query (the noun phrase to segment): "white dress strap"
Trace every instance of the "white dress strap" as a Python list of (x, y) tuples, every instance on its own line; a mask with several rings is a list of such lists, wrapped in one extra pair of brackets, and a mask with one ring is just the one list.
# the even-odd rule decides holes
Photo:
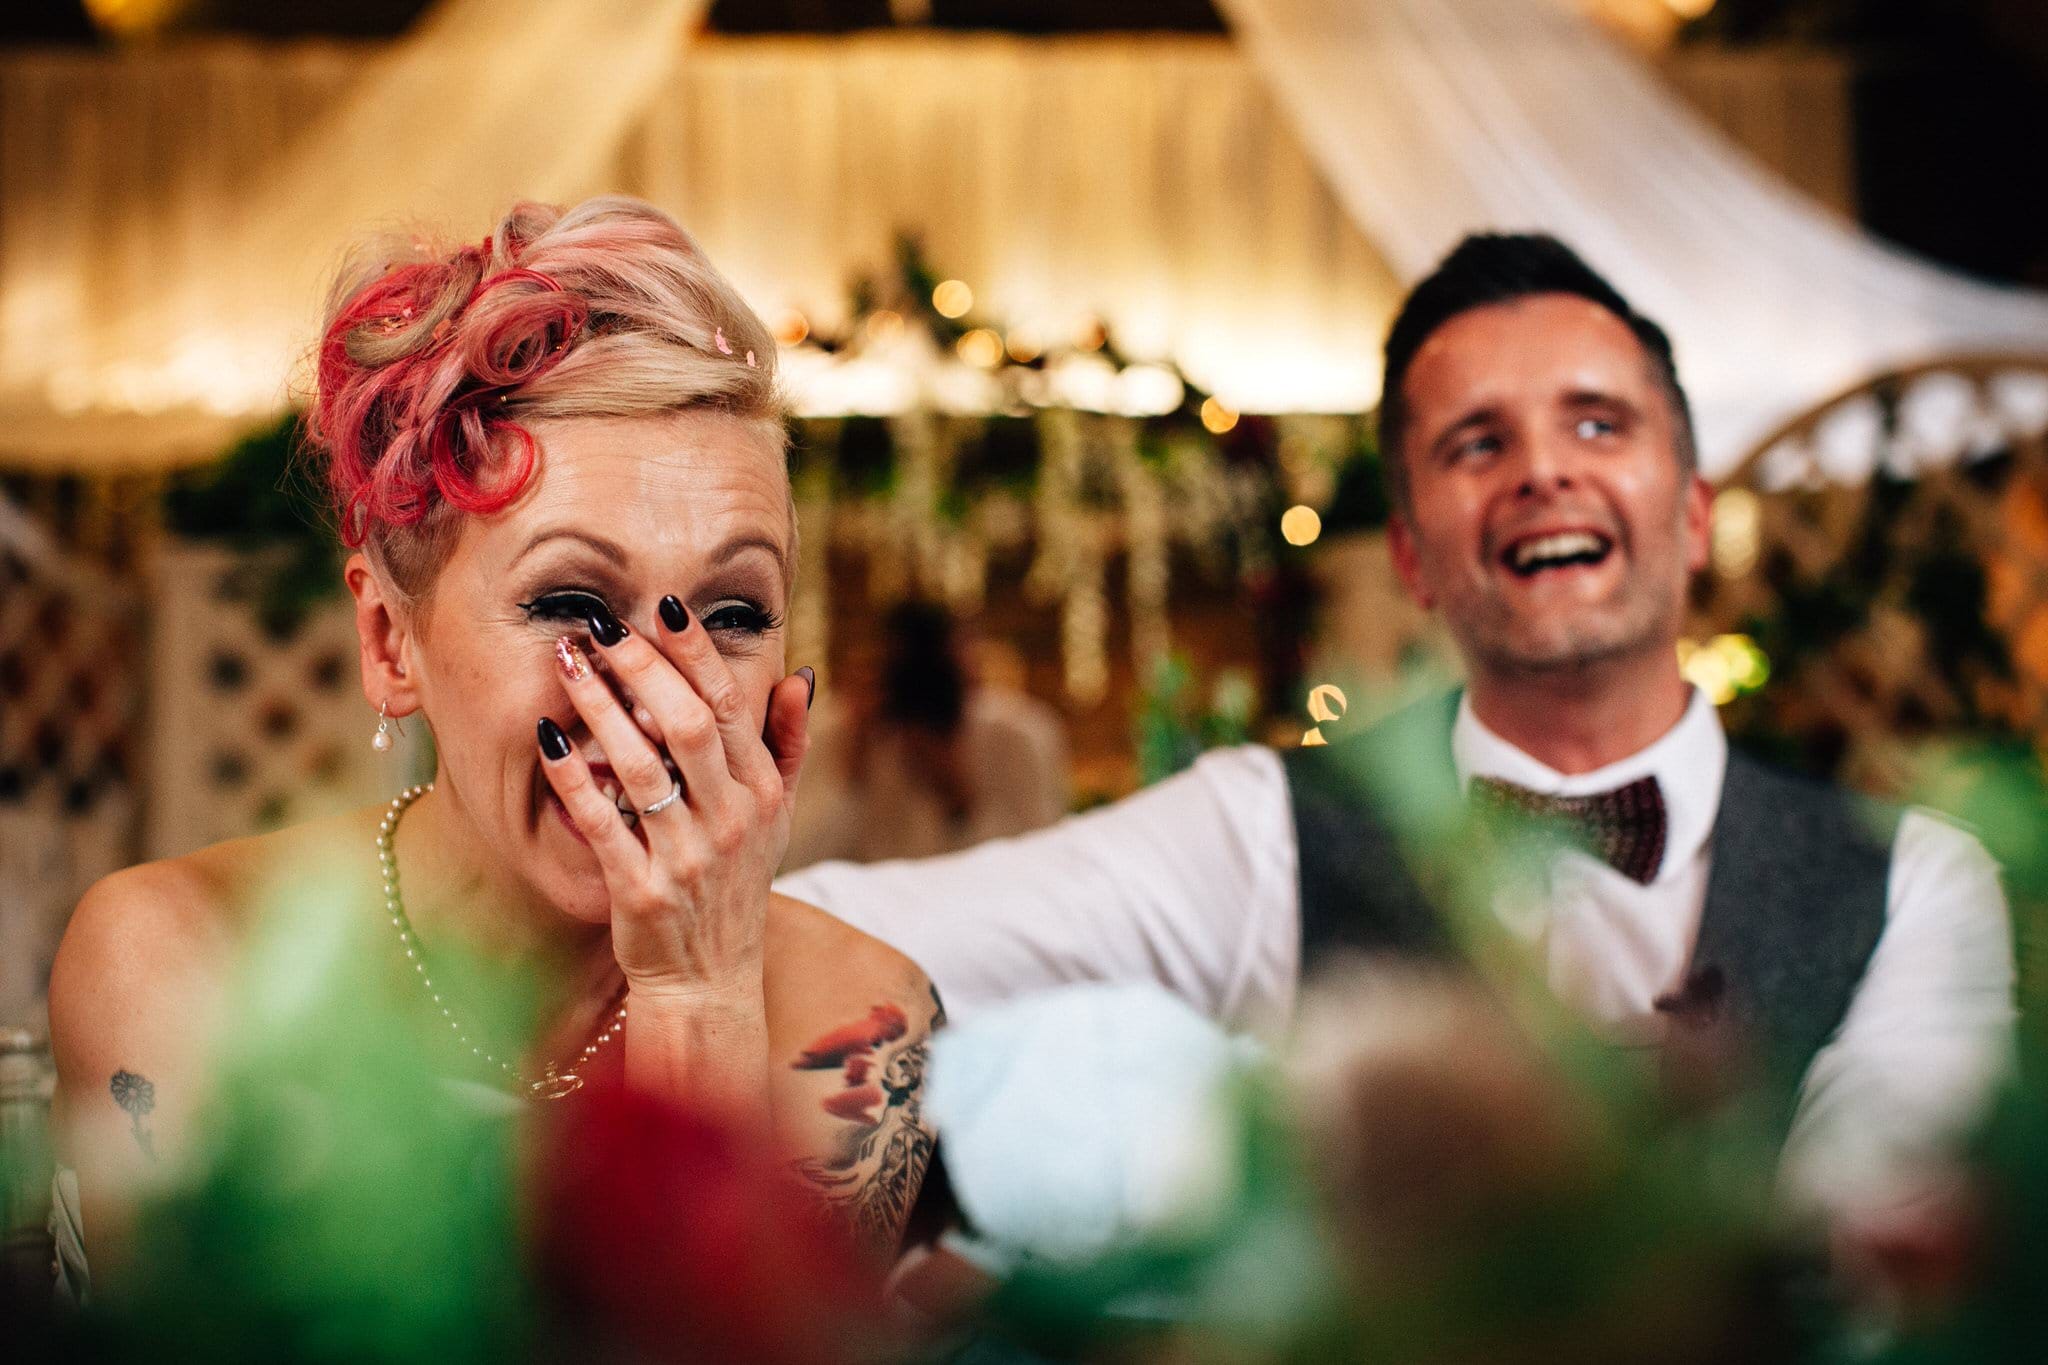
[(53, 1243), (54, 1294), (61, 1305), (84, 1307), (90, 1299), (90, 1274), (86, 1259), (78, 1183), (75, 1171), (60, 1166), (53, 1172), (51, 1206), (47, 1227)]

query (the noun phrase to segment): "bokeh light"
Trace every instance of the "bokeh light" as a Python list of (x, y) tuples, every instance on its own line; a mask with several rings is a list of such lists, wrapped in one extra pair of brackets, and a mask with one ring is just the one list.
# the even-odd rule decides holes
[(957, 351), (962, 360), (981, 369), (993, 369), (1002, 362), (1004, 351), (1003, 339), (992, 329), (977, 328), (963, 335), (956, 344)]
[(1119, 373), (1107, 358), (1100, 355), (1070, 353), (1059, 358), (1047, 371), (1049, 383), (1048, 393), (1056, 401), (1084, 411), (1106, 412), (1115, 409), (1119, 386)]
[(1179, 409), (1184, 399), (1185, 389), (1179, 375), (1160, 365), (1140, 364), (1127, 367), (1118, 377), (1118, 410), (1128, 416), (1151, 416), (1168, 414)]
[(1203, 426), (1213, 434), (1221, 435), (1233, 429), (1238, 424), (1239, 414), (1212, 396), (1204, 400), (1200, 410), (1200, 416)]
[(884, 309), (875, 312), (867, 319), (866, 330), (868, 341), (881, 344), (892, 342), (904, 334), (906, 324), (901, 315), (891, 310)]
[(85, 0), (84, 7), (93, 23), (105, 33), (118, 38), (147, 36), (167, 28), (191, 7), (190, 0)]
[(779, 344), (786, 347), (798, 346), (809, 337), (811, 328), (807, 318), (802, 312), (795, 309), (787, 309), (777, 318), (774, 328), (774, 336)]
[(1739, 696), (1760, 689), (1770, 678), (1769, 659), (1754, 640), (1744, 634), (1722, 634), (1703, 643), (1680, 640), (1677, 650), (1682, 675), (1705, 694), (1717, 706), (1725, 705)]
[(1305, 547), (1316, 541), (1321, 532), (1321, 519), (1316, 510), (1306, 505), (1298, 504), (1287, 509), (1282, 515), (1280, 525), (1283, 538), (1292, 546)]
[(954, 319), (962, 317), (973, 307), (974, 297), (971, 288), (959, 279), (948, 279), (936, 286), (932, 294), (932, 303), (935, 310), (945, 318)]
[(1752, 491), (1740, 488), (1730, 488), (1719, 493), (1713, 501), (1710, 525), (1711, 556), (1715, 572), (1725, 578), (1741, 578), (1755, 567), (1761, 548), (1762, 510), (1760, 501)]

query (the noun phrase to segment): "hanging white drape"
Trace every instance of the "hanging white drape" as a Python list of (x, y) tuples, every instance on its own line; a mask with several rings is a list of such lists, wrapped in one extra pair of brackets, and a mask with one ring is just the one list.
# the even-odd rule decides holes
[[(480, 224), (515, 194), (572, 196), (597, 186), (643, 194), (677, 214), (764, 315), (798, 307), (822, 326), (838, 322), (854, 279), (891, 269), (897, 232), (921, 233), (934, 266), (972, 282), (979, 315), (1054, 343), (1100, 315), (1137, 355), (1173, 358), (1240, 408), (1359, 410), (1375, 398), (1377, 341), (1398, 286), (1329, 193), (1260, 83), (1225, 42), (1161, 38), (1038, 43), (999, 36), (875, 37), (706, 41), (645, 95), (645, 105), (581, 187), (569, 177), (455, 179), (467, 202), (405, 200), (397, 178), (382, 193), (424, 221)], [(0, 455), (41, 452), (74, 463), (191, 458), (217, 451), (232, 423), (163, 409), (123, 380), (134, 371), (112, 321), (153, 276), (179, 279), (184, 295), (242, 298), (279, 274), (264, 257), (228, 258), (213, 242), (220, 207), (263, 183), (258, 167), (289, 167), (303, 184), (301, 126), (326, 124), (325, 102), (361, 81), (362, 48), (212, 45), (118, 57), (43, 53), (0, 63), (0, 371), (30, 409), (48, 392), (59, 405), (0, 424)], [(222, 412), (260, 412), (275, 401), (282, 358), (306, 346), (317, 307), (311, 285), (277, 283), (298, 328), (280, 341), (243, 336), (203, 306), (194, 313), (193, 345), (234, 346), (232, 366), (196, 366), (169, 388), (231, 381)], [(371, 214), (333, 205), (301, 215), (316, 264)]]
[[(573, 197), (592, 187), (642, 194), (676, 215), (766, 318), (798, 308), (823, 332), (841, 325), (854, 281), (893, 272), (898, 232), (921, 235), (932, 266), (972, 285), (976, 318), (1052, 346), (1100, 317), (1134, 358), (1168, 359), (1243, 411), (1361, 411), (1376, 399), (1379, 341), (1400, 286), (1334, 198), (1262, 83), (1226, 39), (1151, 35), (1037, 41), (997, 34), (880, 33), (865, 35), (694, 40), (582, 186), (524, 187), (502, 173), (479, 185), (457, 178), (467, 203), (408, 202), (399, 181), (380, 187), (399, 213), (479, 228), (515, 194)], [(221, 207), (267, 185), (266, 167), (299, 169), (308, 138), (378, 57), (371, 46), (207, 42), (132, 53), (26, 53), (0, 57), (0, 372), (27, 400), (53, 389), (63, 408), (0, 421), (0, 458), (82, 466), (204, 459), (275, 401), (284, 359), (308, 345), (318, 309), (311, 282), (297, 288), (298, 330), (271, 352), (230, 336), (247, 399), (234, 419), (131, 411), (121, 335), (108, 322), (159, 276), (185, 277), (184, 293), (248, 292), (216, 279), (229, 266), (213, 243)], [(367, 215), (331, 206), (324, 250), (331, 255)], [(481, 161), (503, 156), (488, 127), (463, 134)], [(829, 405), (831, 394), (795, 393), (801, 406)]]
[(1221, 0), (1224, 13), (1351, 215), (1406, 280), (1420, 277), (1467, 231), (1541, 228), (1566, 239), (1672, 333), (1700, 426), (1703, 465), (1718, 473), (1774, 428), (1841, 390), (1890, 369), (1960, 351), (2048, 352), (2048, 297), (1982, 285), (1921, 261), (1847, 226), (1771, 178), (1659, 85), (1642, 63), (1556, 0)]
[[(177, 138), (170, 130), (121, 122), (111, 110), (46, 88), (54, 103), (38, 108), (31, 89), (9, 103), (6, 176), (11, 267), (0, 302), (0, 428), (67, 415), (115, 423), (111, 435), (157, 445), (210, 427), (208, 419), (270, 412), (284, 402), (284, 358), (308, 349), (326, 275), (351, 232), (406, 223), (486, 225), (514, 198), (571, 198), (602, 187), (619, 143), (674, 66), (707, 0), (443, 0), (413, 32), (384, 52), (283, 149), (221, 166), (220, 192), (194, 197), (150, 195), (151, 187), (195, 188), (156, 158)], [(62, 257), (79, 239), (38, 242), (38, 215), (62, 199), (33, 178), (51, 139), (126, 172), (92, 208), (108, 219), (101, 242), (141, 241), (166, 251), (111, 287), (99, 280), (100, 261)], [(210, 108), (215, 146), (232, 158), (244, 121), (274, 127), (294, 95), (247, 64), (238, 83)], [(155, 66), (145, 50), (123, 55), (113, 75), (144, 86), (164, 81), (162, 111), (174, 120), (189, 95), (175, 86), (176, 66)], [(162, 209), (183, 220), (173, 241), (144, 216)]]

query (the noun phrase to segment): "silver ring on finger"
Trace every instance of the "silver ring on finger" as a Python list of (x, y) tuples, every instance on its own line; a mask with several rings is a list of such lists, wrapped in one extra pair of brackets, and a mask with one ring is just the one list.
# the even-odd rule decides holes
[(672, 779), (672, 787), (670, 793), (655, 803), (641, 810), (641, 816), (652, 816), (666, 809), (678, 801), (683, 796), (683, 787), (679, 780)]

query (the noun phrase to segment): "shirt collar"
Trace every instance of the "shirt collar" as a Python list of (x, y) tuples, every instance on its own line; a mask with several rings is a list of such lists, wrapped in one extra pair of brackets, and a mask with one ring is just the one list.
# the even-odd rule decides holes
[(1679, 721), (1646, 748), (1592, 772), (1573, 775), (1560, 773), (1488, 730), (1473, 712), (1468, 694), (1461, 697), (1452, 733), (1452, 758), (1461, 790), (1476, 776), (1491, 777), (1546, 795), (1577, 796), (1609, 791), (1646, 776), (1655, 776), (1668, 809), (1666, 850), (1657, 875), (1658, 881), (1690, 862), (1706, 843), (1717, 817), (1727, 758), (1727, 741), (1714, 706), (1696, 687)]

